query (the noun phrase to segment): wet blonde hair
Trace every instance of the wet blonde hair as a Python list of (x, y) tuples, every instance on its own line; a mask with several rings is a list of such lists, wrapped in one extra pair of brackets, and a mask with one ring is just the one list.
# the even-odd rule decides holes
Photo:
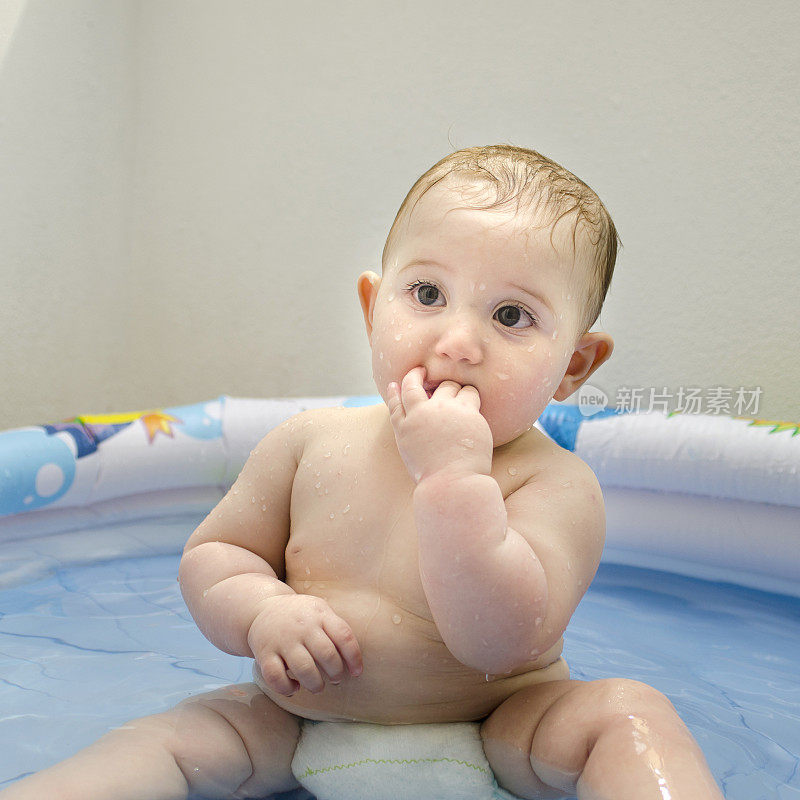
[(495, 190), (495, 199), (488, 204), (470, 203), (470, 207), (483, 210), (504, 209), (514, 206), (517, 213), (524, 207), (540, 215), (544, 212), (543, 225), (551, 226), (551, 244), (553, 230), (560, 219), (574, 213), (574, 222), (572, 234), (574, 253), (578, 226), (583, 228), (592, 247), (593, 254), (583, 322), (583, 331), (588, 330), (598, 318), (613, 275), (618, 246), (621, 242), (609, 213), (595, 192), (586, 184), (559, 164), (533, 150), (502, 144), (458, 150), (443, 158), (423, 174), (411, 188), (400, 207), (388, 235), (382, 254), (382, 269), (386, 270), (389, 254), (399, 234), (400, 223), (410, 215), (416, 205), (428, 190), (450, 175)]

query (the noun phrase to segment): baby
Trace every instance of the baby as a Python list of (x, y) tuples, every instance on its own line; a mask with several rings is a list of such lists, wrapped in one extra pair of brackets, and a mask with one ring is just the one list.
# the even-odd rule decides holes
[[(562, 634), (598, 567), (604, 538), (604, 507), (597, 480), (588, 466), (532, 426), (550, 400), (568, 398), (610, 356), (614, 342), (605, 332), (587, 332), (597, 319), (613, 272), (618, 236), (607, 211), (592, 190), (563, 167), (532, 151), (506, 145), (460, 150), (437, 163), (415, 183), (397, 214), (383, 251), (382, 276), (365, 271), (356, 284), (371, 348), (374, 380), (384, 402), (370, 407), (307, 410), (268, 433), (253, 451), (235, 484), (188, 540), (180, 566), (180, 585), (190, 612), (206, 637), (225, 652), (254, 659), (254, 681), (189, 698), (171, 711), (130, 722), (69, 759), (2, 792), (1, 798), (109, 798), (258, 797), (299, 787), (291, 765), (300, 738), (368, 723), (387, 732), (426, 730), (431, 723), (474, 723), (498, 788), (523, 798), (703, 800), (722, 797), (694, 740), (663, 694), (630, 680), (572, 681), (562, 654)], [(389, 796), (422, 796), (398, 786)]]

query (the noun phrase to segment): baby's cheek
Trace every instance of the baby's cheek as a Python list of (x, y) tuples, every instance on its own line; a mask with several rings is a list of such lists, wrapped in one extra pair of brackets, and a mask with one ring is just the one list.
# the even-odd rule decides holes
[(528, 409), (535, 419), (551, 399), (557, 388), (552, 372), (543, 368), (528, 376), (518, 384), (520, 405)]
[(375, 334), (372, 340), (372, 356), (373, 378), (379, 391), (384, 394), (390, 381), (400, 381), (410, 367), (405, 366), (408, 359), (408, 349), (404, 340), (401, 321), (396, 314), (387, 314), (381, 317), (376, 316), (375, 323)]
[(373, 351), (373, 379), (377, 388), (381, 395), (386, 399), (385, 395), (388, 385), (392, 379), (388, 367), (390, 360), (382, 349), (375, 348)]

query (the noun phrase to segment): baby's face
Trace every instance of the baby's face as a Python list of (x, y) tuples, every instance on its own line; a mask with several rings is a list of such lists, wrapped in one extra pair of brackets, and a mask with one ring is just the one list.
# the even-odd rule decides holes
[(579, 252), (573, 265), (572, 225), (563, 221), (555, 228), (551, 245), (551, 228), (531, 229), (529, 214), (470, 209), (457, 185), (440, 182), (423, 196), (400, 231), (377, 291), (373, 296), (371, 342), (374, 380), (385, 401), (389, 382), (399, 382), (410, 369), (422, 365), (426, 371), (425, 387), (429, 394), (444, 379), (474, 386), (481, 397), (480, 411), (489, 424), (496, 447), (514, 439), (530, 427), (557, 391), (573, 353), (580, 326), (588, 269)]

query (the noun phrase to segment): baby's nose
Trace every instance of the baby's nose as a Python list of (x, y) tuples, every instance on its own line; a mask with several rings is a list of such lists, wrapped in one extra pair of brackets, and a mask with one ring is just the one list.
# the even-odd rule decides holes
[(436, 342), (435, 351), (437, 355), (449, 358), (455, 361), (465, 361), (472, 364), (477, 364), (482, 360), (483, 352), (483, 343), (480, 332), (474, 323), (464, 320), (460, 320), (445, 327)]

